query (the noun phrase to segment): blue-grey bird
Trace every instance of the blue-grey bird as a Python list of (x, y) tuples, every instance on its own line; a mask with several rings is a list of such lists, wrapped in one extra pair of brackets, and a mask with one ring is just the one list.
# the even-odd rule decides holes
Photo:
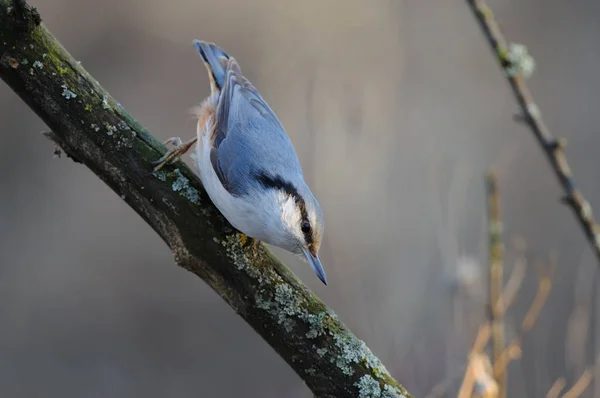
[(191, 148), (196, 141), (196, 161), (202, 183), (213, 203), (233, 226), (247, 236), (282, 248), (305, 258), (323, 283), (327, 285), (327, 278), (318, 256), (324, 230), (324, 221), (321, 207), (304, 180), (302, 169), (294, 148), (282, 125), (272, 110), (253, 85), (243, 76), (236, 60), (214, 44), (194, 39), (194, 44), (203, 60), (209, 75), (211, 93), (195, 111), (198, 119), (196, 137), (184, 143), (178, 138), (171, 138), (166, 142), (178, 144), (157, 161), (156, 170), (177, 159)]

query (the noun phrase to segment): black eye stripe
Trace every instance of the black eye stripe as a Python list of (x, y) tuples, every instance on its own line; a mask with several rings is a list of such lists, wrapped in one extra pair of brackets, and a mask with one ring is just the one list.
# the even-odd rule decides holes
[(301, 216), (301, 222), (300, 226), (307, 244), (312, 244), (313, 240), (312, 235), (312, 230), (307, 211), (305, 202), (294, 186), (290, 182), (286, 181), (280, 176), (272, 176), (264, 171), (253, 173), (253, 177), (263, 185), (263, 187), (282, 191), (292, 198), (293, 198), (299, 209)]

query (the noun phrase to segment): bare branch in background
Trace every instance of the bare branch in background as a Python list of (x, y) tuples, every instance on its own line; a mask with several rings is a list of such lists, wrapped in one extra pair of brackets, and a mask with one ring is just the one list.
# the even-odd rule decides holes
[[(488, 321), (481, 325), (469, 356), (466, 369), (457, 398), (472, 398), (476, 386), (480, 387), (481, 391), (477, 392), (477, 395), (496, 398), (500, 392), (500, 387), (497, 382), (492, 382), (500, 379), (497, 375), (505, 375), (508, 363), (521, 357), (522, 353), (521, 347), (524, 334), (530, 331), (535, 324), (552, 288), (552, 272), (555, 267), (544, 268), (539, 281), (536, 295), (522, 322), (521, 327), (517, 335), (497, 356), (494, 352), (494, 365), (483, 351), (490, 339), (494, 339), (492, 323)], [(513, 271), (509, 280), (518, 281), (520, 269), (516, 267)], [(441, 384), (428, 396), (439, 396), (439, 392), (444, 390)], [(504, 296), (509, 288), (508, 283), (501, 295)], [(503, 312), (507, 312), (508, 306), (503, 308)]]
[[(511, 273), (497, 304), (497, 311), (504, 316), (514, 301), (522, 285), (527, 267), (527, 260), (524, 253), (525, 249), (525, 242), (520, 238), (514, 238), (514, 244), (515, 248), (520, 254), (516, 260)], [(468, 364), (458, 368), (454, 367), (452, 376), (445, 380), (435, 385), (426, 396), (426, 398), (438, 398), (444, 396), (449, 387), (449, 382), (463, 375), (463, 380), (459, 396), (465, 396), (470, 387), (472, 390), (476, 379), (466, 373)], [(480, 355), (477, 349), (483, 345), (483, 347), (488, 343), (490, 323), (486, 322), (479, 328), (478, 337), (471, 354)], [(513, 341), (513, 350), (509, 352), (508, 360), (516, 359), (515, 352), (516, 352)], [(517, 347), (519, 356), (521, 347)], [(493, 370), (491, 368), (489, 374), (492, 374)]]
[(515, 263), (514, 268), (508, 281), (499, 299), (495, 304), (496, 308), (495, 310), (497, 314), (504, 316), (507, 309), (511, 306), (519, 291), (526, 274), (526, 261), (524, 257), (520, 257)]
[[(597, 374), (600, 370), (600, 353), (597, 353), (593, 364), (589, 365), (582, 373), (575, 383), (573, 384), (569, 390), (562, 395), (563, 398), (577, 398), (581, 396), (589, 386), (594, 379)], [(561, 378), (555, 382), (555, 383), (549, 391), (547, 396), (551, 396), (551, 394), (555, 388), (556, 383), (560, 381), (559, 380), (563, 380), (562, 390), (566, 384), (563, 377)], [(590, 328), (585, 328), (586, 334), (590, 333)], [(552, 395), (557, 397), (558, 393), (556, 395)]]
[(489, 262), (489, 312), (492, 331), (493, 361), (494, 368), (499, 370), (493, 374), (498, 388), (497, 398), (506, 398), (506, 366), (499, 366), (500, 359), (504, 351), (505, 339), (504, 326), (503, 319), (504, 311), (499, 311), (502, 298), (503, 285), (504, 251), (502, 236), (502, 222), (500, 216), (500, 203), (496, 176), (490, 172), (486, 177), (486, 188), (488, 207)]
[(566, 398), (578, 398), (587, 388), (591, 382), (593, 378), (593, 369), (586, 369), (579, 378), (573, 386), (561, 397)]
[(566, 385), (566, 381), (564, 378), (560, 377), (554, 383), (548, 392), (546, 396), (546, 398), (557, 398), (560, 396), (560, 392), (563, 390)]
[(533, 59), (528, 56), (524, 46), (515, 44), (509, 45), (493, 15), (491, 10), (484, 0), (467, 0), (468, 4), (474, 13), (505, 75), (522, 110), (525, 122), (530, 128), (545, 153), (564, 192), (563, 202), (571, 207), (593, 249), (598, 260), (600, 261), (600, 228), (594, 218), (592, 208), (590, 204), (576, 187), (564, 150), (565, 140), (553, 138), (542, 118), (541, 112), (525, 82), (525, 78), (533, 71), (534, 66)]
[(167, 150), (121, 107), (60, 44), (41, 23), (40, 14), (22, 0), (0, 0), (0, 77), (53, 131), (45, 136), (58, 143), (64, 152), (86, 166), (109, 186), (157, 232), (170, 248), (177, 263), (201, 278), (225, 300), (298, 374), (317, 397), (410, 397), (409, 393), (391, 377), (377, 357), (341, 322), (337, 316), (264, 246), (244, 247), (240, 234), (231, 227), (214, 206), (204, 191), (197, 176), (181, 161), (153, 174), (153, 163)]
[(479, 356), (489, 341), (491, 330), (489, 322), (486, 322), (480, 326), (479, 330), (474, 342), (469, 358), (467, 368), (465, 372), (461, 386), (457, 396), (459, 398), (469, 398), (471, 397), (476, 380), (475, 370), (473, 364), (473, 359)]

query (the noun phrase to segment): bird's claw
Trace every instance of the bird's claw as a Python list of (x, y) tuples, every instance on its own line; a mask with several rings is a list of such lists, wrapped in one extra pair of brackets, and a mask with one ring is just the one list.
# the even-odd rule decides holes
[(152, 163), (155, 166), (153, 170), (155, 172), (159, 171), (164, 165), (168, 164), (172, 164), (179, 160), (179, 158), (185, 154), (197, 140), (197, 137), (194, 138), (184, 143), (179, 137), (171, 137), (164, 142), (165, 145), (175, 145), (175, 147), (169, 150), (160, 158)]
[(171, 137), (163, 142), (164, 145), (173, 145), (176, 147), (182, 145), (183, 142), (182, 141), (180, 137)]

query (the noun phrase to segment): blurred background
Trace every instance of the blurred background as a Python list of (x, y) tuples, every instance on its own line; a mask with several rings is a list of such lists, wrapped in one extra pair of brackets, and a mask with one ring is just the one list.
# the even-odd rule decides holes
[[(278, 249), (289, 265), (385, 363), (390, 372), (416, 396), (425, 396), (439, 383), (445, 384), (443, 396), (455, 396), (475, 334), (486, 317), (488, 297), (485, 172), (490, 167), (498, 172), (506, 249), (506, 280), (520, 256), (528, 262), (526, 277), (506, 319), (507, 343), (517, 332), (532, 301), (549, 254), (557, 254), (550, 295), (533, 329), (522, 338), (522, 358), (509, 364), (509, 397), (543, 397), (559, 376), (572, 386), (600, 350), (597, 262), (570, 210), (558, 203), (561, 192), (539, 147), (526, 127), (514, 121), (517, 105), (465, 1), (379, 0), (253, 0), (143, 1), (33, 0), (48, 27), (68, 50), (128, 111), (160, 139), (193, 136), (196, 124), (188, 111), (209, 93), (206, 72), (191, 43), (194, 38), (216, 42), (236, 58), (282, 121), (296, 147), (309, 183), (324, 208), (327, 231), (321, 257), (331, 283), (325, 288), (305, 265)], [(300, 378), (200, 279), (176, 266), (166, 245), (126, 204), (87, 169), (69, 160), (53, 158), (53, 145), (38, 134), (46, 127), (4, 83), (0, 82), (0, 395), (4, 397), (312, 397)], [(567, 154), (581, 189), (596, 208), (600, 209), (599, 79), (600, 3), (596, 0), (489, 0), (509, 40), (526, 44), (538, 65), (529, 83), (552, 133), (568, 138)], [(600, 398), (600, 383), (592, 383), (582, 396)], [(519, 235), (527, 246), (511, 243)]]

